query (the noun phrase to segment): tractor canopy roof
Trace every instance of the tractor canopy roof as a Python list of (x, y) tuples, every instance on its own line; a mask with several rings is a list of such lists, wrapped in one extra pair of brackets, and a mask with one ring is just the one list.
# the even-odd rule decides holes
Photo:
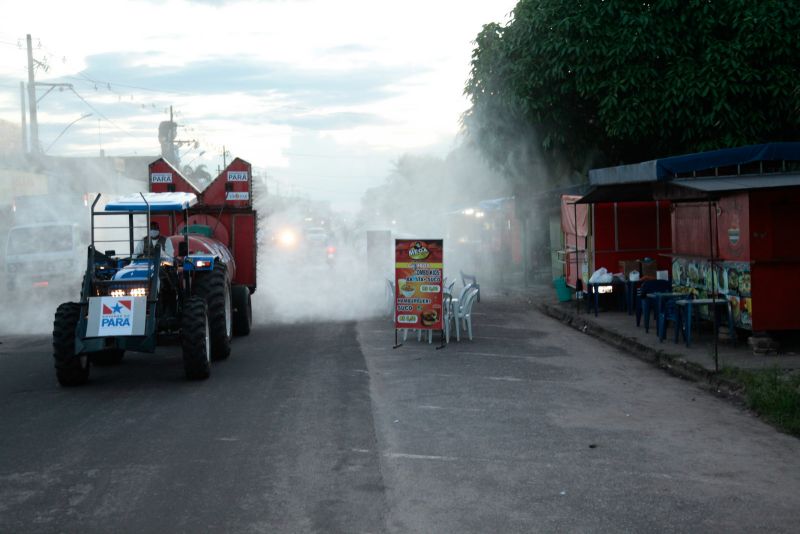
[(197, 204), (198, 200), (194, 193), (182, 192), (168, 192), (164, 193), (141, 193), (120, 198), (110, 202), (105, 207), (105, 211), (141, 212), (154, 211), (179, 211), (187, 209)]

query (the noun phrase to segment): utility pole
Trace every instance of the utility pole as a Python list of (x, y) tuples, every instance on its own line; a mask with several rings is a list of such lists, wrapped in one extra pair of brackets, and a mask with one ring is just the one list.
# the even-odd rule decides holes
[(37, 104), (35, 91), (34, 64), (32, 49), (32, 42), (31, 35), (27, 34), (28, 81), (28, 95), (30, 111), (30, 152), (36, 156), (40, 153), (37, 113)]
[(27, 130), (26, 118), (25, 101), (25, 85), (23, 81), (20, 81), (21, 115), (21, 150), (23, 154), (28, 153)]
[(170, 116), (169, 121), (164, 121), (159, 124), (159, 131), (158, 136), (161, 147), (161, 153), (163, 158), (171, 164), (175, 166), (179, 166), (178, 145), (176, 144), (177, 126), (174, 121), (173, 108), (170, 104), (169, 112)]

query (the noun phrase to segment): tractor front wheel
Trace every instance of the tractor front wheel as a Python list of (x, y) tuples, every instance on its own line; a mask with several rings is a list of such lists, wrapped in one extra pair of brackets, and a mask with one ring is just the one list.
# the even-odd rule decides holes
[(233, 334), (237, 336), (245, 336), (249, 334), (251, 329), (252, 317), (251, 295), (248, 287), (244, 285), (237, 285), (232, 288), (233, 298)]
[(181, 338), (185, 373), (187, 378), (191, 380), (200, 380), (207, 379), (210, 375), (210, 363), (211, 359), (210, 346), (210, 335), (206, 301), (200, 297), (191, 297), (184, 302), (181, 323)]
[(84, 384), (88, 381), (90, 370), (90, 362), (87, 354), (75, 354), (75, 340), (76, 330), (80, 317), (81, 306), (77, 303), (65, 303), (58, 306), (55, 316), (53, 334), (53, 352), (55, 363), (56, 374), (59, 384), (66, 387), (76, 386)]

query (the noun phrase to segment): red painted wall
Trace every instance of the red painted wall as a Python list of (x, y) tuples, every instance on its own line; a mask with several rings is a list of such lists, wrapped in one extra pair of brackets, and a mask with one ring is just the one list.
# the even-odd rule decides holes
[(254, 211), (253, 213), (232, 214), (232, 244), (231, 249), (237, 262), (237, 270), (235, 283), (247, 285), (254, 292), (256, 285), (257, 246), (255, 246), (256, 232), (256, 215)]
[(674, 254), (682, 256), (708, 258), (712, 256), (719, 258), (719, 250), (716, 236), (714, 238), (713, 249), (711, 244), (712, 232), (716, 232), (716, 211), (712, 205), (711, 209), (707, 202), (701, 203), (682, 203), (674, 204), (672, 223), (672, 250)]
[(750, 194), (751, 245), (751, 257), (752, 261), (781, 260), (800, 261), (800, 188), (785, 188), (779, 189), (755, 191)]
[(800, 330), (800, 316), (797, 312), (797, 303), (800, 295), (800, 203), (800, 188), (786, 188), (750, 192), (750, 254), (752, 262), (753, 330)]
[(764, 263), (760, 264), (756, 262), (752, 267), (752, 318), (754, 331), (787, 330), (800, 330), (800, 316), (797, 312), (798, 295), (800, 297), (800, 263)]
[(670, 270), (671, 259), (660, 254), (669, 253), (672, 240), (669, 219), (669, 203), (664, 201), (652, 202), (603, 203), (593, 205), (593, 218), (594, 270), (604, 267), (611, 272), (619, 272), (619, 261), (642, 259), (648, 257), (655, 260), (659, 270)]
[[(592, 228), (594, 251), (597, 252), (616, 251), (615, 224), (615, 220), (614, 203), (603, 203), (592, 205)], [(599, 265), (594, 268), (598, 268), (603, 265)]]

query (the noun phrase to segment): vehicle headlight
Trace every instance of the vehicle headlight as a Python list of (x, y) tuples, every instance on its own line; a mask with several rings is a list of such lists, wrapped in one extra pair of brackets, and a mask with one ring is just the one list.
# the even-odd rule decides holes
[(122, 297), (126, 296), (125, 290), (121, 289), (112, 289), (110, 292), (110, 296), (115, 297)]
[(278, 241), (281, 246), (288, 247), (293, 247), (297, 242), (297, 235), (291, 230), (286, 229), (280, 232), (278, 236)]
[(129, 294), (133, 297), (143, 297), (147, 296), (147, 289), (144, 287), (137, 287), (131, 289)]

